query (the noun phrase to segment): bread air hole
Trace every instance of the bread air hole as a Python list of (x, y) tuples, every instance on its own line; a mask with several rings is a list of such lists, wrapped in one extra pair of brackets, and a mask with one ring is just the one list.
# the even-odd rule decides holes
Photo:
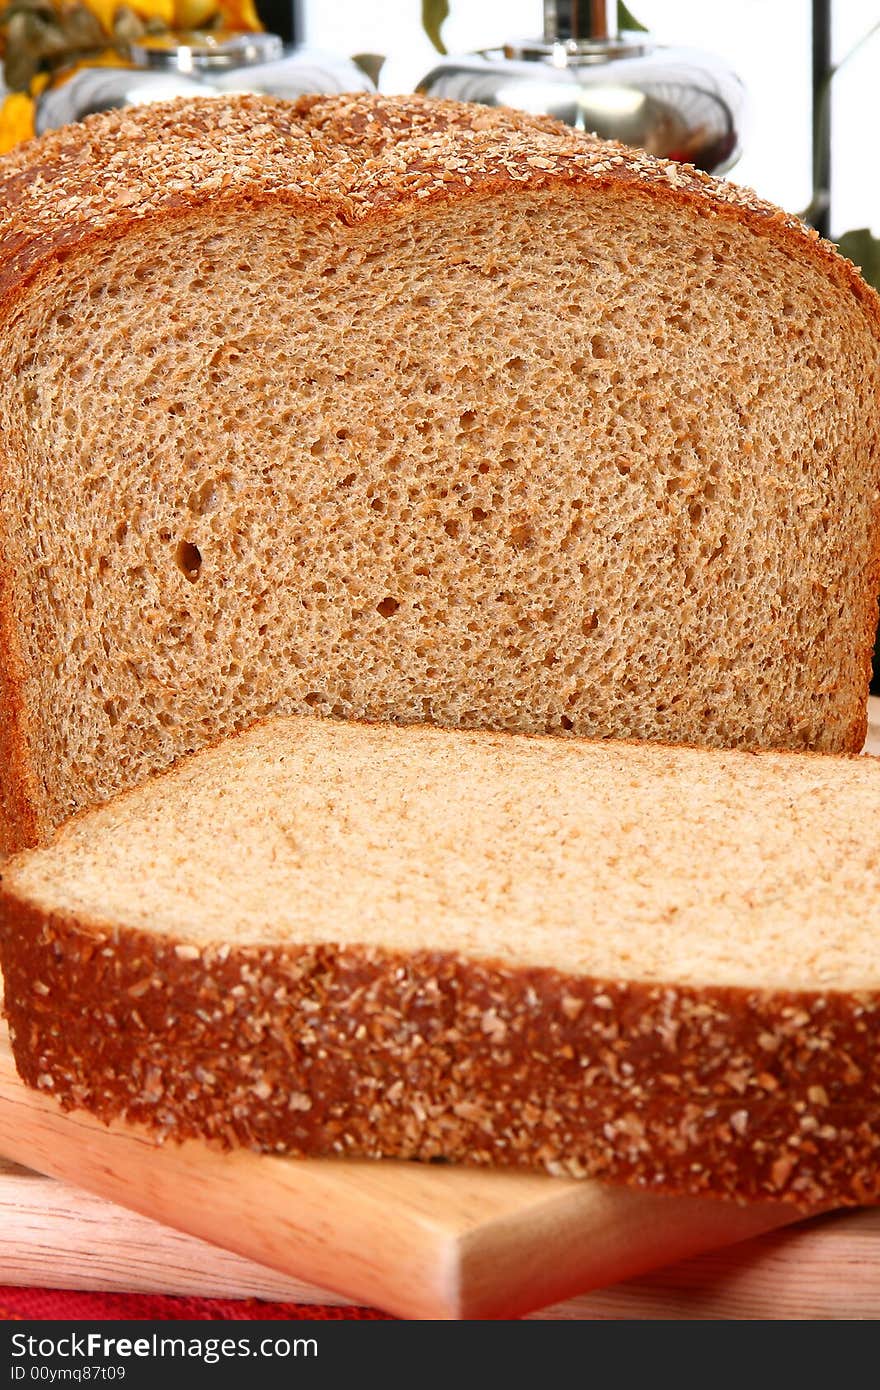
[(390, 596), (385, 596), (377, 605), (377, 611), (384, 619), (393, 616), (397, 611), (399, 607), (399, 602)]
[(177, 546), (176, 555), (176, 565), (190, 582), (194, 582), (198, 579), (202, 563), (202, 556), (198, 547), (189, 541), (181, 540)]

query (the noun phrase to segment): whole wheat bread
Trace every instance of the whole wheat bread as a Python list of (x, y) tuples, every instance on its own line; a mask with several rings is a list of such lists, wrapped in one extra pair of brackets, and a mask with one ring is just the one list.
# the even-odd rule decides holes
[(66, 817), (261, 716), (297, 711), (472, 727), (841, 751), (860, 748), (878, 588), (878, 303), (852, 267), (795, 221), (742, 190), (527, 116), (444, 103), (360, 97), (307, 99), (295, 106), (256, 97), (181, 103), (102, 115), (27, 145), (0, 164), (0, 788), (6, 847), (37, 842)]
[(15, 1059), (27, 1084), (102, 1116), (143, 1122), (177, 1139), (200, 1134), (221, 1142), (296, 1153), (438, 1158), (604, 1176), (659, 1190), (779, 1197), (804, 1205), (880, 1201), (880, 948), (878, 944), (880, 764), (876, 759), (690, 749), (294, 718), (268, 721), (64, 826), (50, 847), (21, 853), (3, 869), (0, 939)]

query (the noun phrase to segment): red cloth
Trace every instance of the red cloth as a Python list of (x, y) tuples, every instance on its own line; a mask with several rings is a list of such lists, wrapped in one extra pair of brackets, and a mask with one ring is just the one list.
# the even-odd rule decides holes
[(0, 1286), (0, 1320), (187, 1320), (241, 1321), (246, 1320), (333, 1320), (385, 1319), (389, 1316), (375, 1310), (357, 1307), (271, 1303), (255, 1299), (233, 1300), (131, 1294), (99, 1293)]

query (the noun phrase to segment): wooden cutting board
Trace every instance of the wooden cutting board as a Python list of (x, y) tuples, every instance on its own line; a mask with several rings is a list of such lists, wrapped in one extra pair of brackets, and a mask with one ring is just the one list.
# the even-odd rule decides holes
[[(161, 1145), (135, 1126), (105, 1126), (83, 1112), (63, 1113), (52, 1098), (24, 1087), (16, 1074), (6, 1033), (0, 1037), (0, 1154), (288, 1276), (286, 1284), (273, 1283), (273, 1296), (303, 1280), (352, 1301), (417, 1318), (478, 1318), (521, 1314), (698, 1252), (746, 1238), (792, 1220), (792, 1210), (775, 1204), (741, 1208), (731, 1204), (649, 1196), (597, 1184), (524, 1173), (505, 1173), (385, 1161), (296, 1160), (242, 1151), (223, 1153), (197, 1142)], [(102, 1228), (101, 1249), (109, 1251), (105, 1209), (88, 1204), (92, 1243)], [(204, 1278), (201, 1253), (182, 1251)], [(142, 1243), (157, 1234), (130, 1220)], [(57, 1285), (61, 1278), (54, 1251), (49, 1279)], [(237, 1277), (254, 1278), (237, 1266)]]
[(558, 1319), (875, 1319), (880, 1317), (880, 1209), (822, 1216), (783, 1227), (793, 1214), (776, 1206), (745, 1210), (709, 1201), (645, 1197), (587, 1182), (389, 1163), (361, 1164), (216, 1154), (198, 1145), (162, 1149), (132, 1129), (108, 1130), (79, 1112), (62, 1116), (47, 1098), (25, 1091), (13, 1070), (7, 1039), (0, 1034), (0, 1145), (65, 1180), (58, 1181), (0, 1160), (0, 1284), (323, 1303), (360, 1302), (413, 1318), (479, 1318), (523, 1314)]
[[(105, 1127), (79, 1111), (64, 1115), (49, 1097), (25, 1090), (16, 1075), (5, 1033), (0, 1036), (0, 1154), (60, 1182), (8, 1164), (0, 1169), (0, 1283), (290, 1299), (297, 1301), (355, 1301), (416, 1318), (476, 1318), (520, 1315), (590, 1290), (603, 1290), (548, 1312), (555, 1317), (673, 1317), (880, 1318), (880, 1210), (818, 1217), (783, 1230), (794, 1214), (777, 1205), (746, 1208), (705, 1200), (654, 1197), (589, 1183), (529, 1175), (408, 1164), (295, 1160), (246, 1153), (220, 1154), (198, 1143), (162, 1146), (132, 1126)], [(868, 751), (880, 753), (880, 701), (871, 701)]]
[[(0, 1284), (73, 1289), (329, 1304), (346, 1303), (348, 1299), (182, 1233), (89, 1193), (0, 1159)], [(652, 1319), (877, 1319), (880, 1315), (880, 1210), (817, 1218), (688, 1259), (532, 1313), (533, 1318), (565, 1320)]]

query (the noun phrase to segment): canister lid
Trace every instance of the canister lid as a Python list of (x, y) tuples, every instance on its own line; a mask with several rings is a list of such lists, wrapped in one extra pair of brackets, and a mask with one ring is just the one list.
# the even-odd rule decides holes
[(230, 69), (275, 61), (283, 56), (283, 42), (277, 35), (259, 32), (240, 33), (200, 31), (146, 36), (130, 44), (131, 57), (137, 67), (191, 74)]

